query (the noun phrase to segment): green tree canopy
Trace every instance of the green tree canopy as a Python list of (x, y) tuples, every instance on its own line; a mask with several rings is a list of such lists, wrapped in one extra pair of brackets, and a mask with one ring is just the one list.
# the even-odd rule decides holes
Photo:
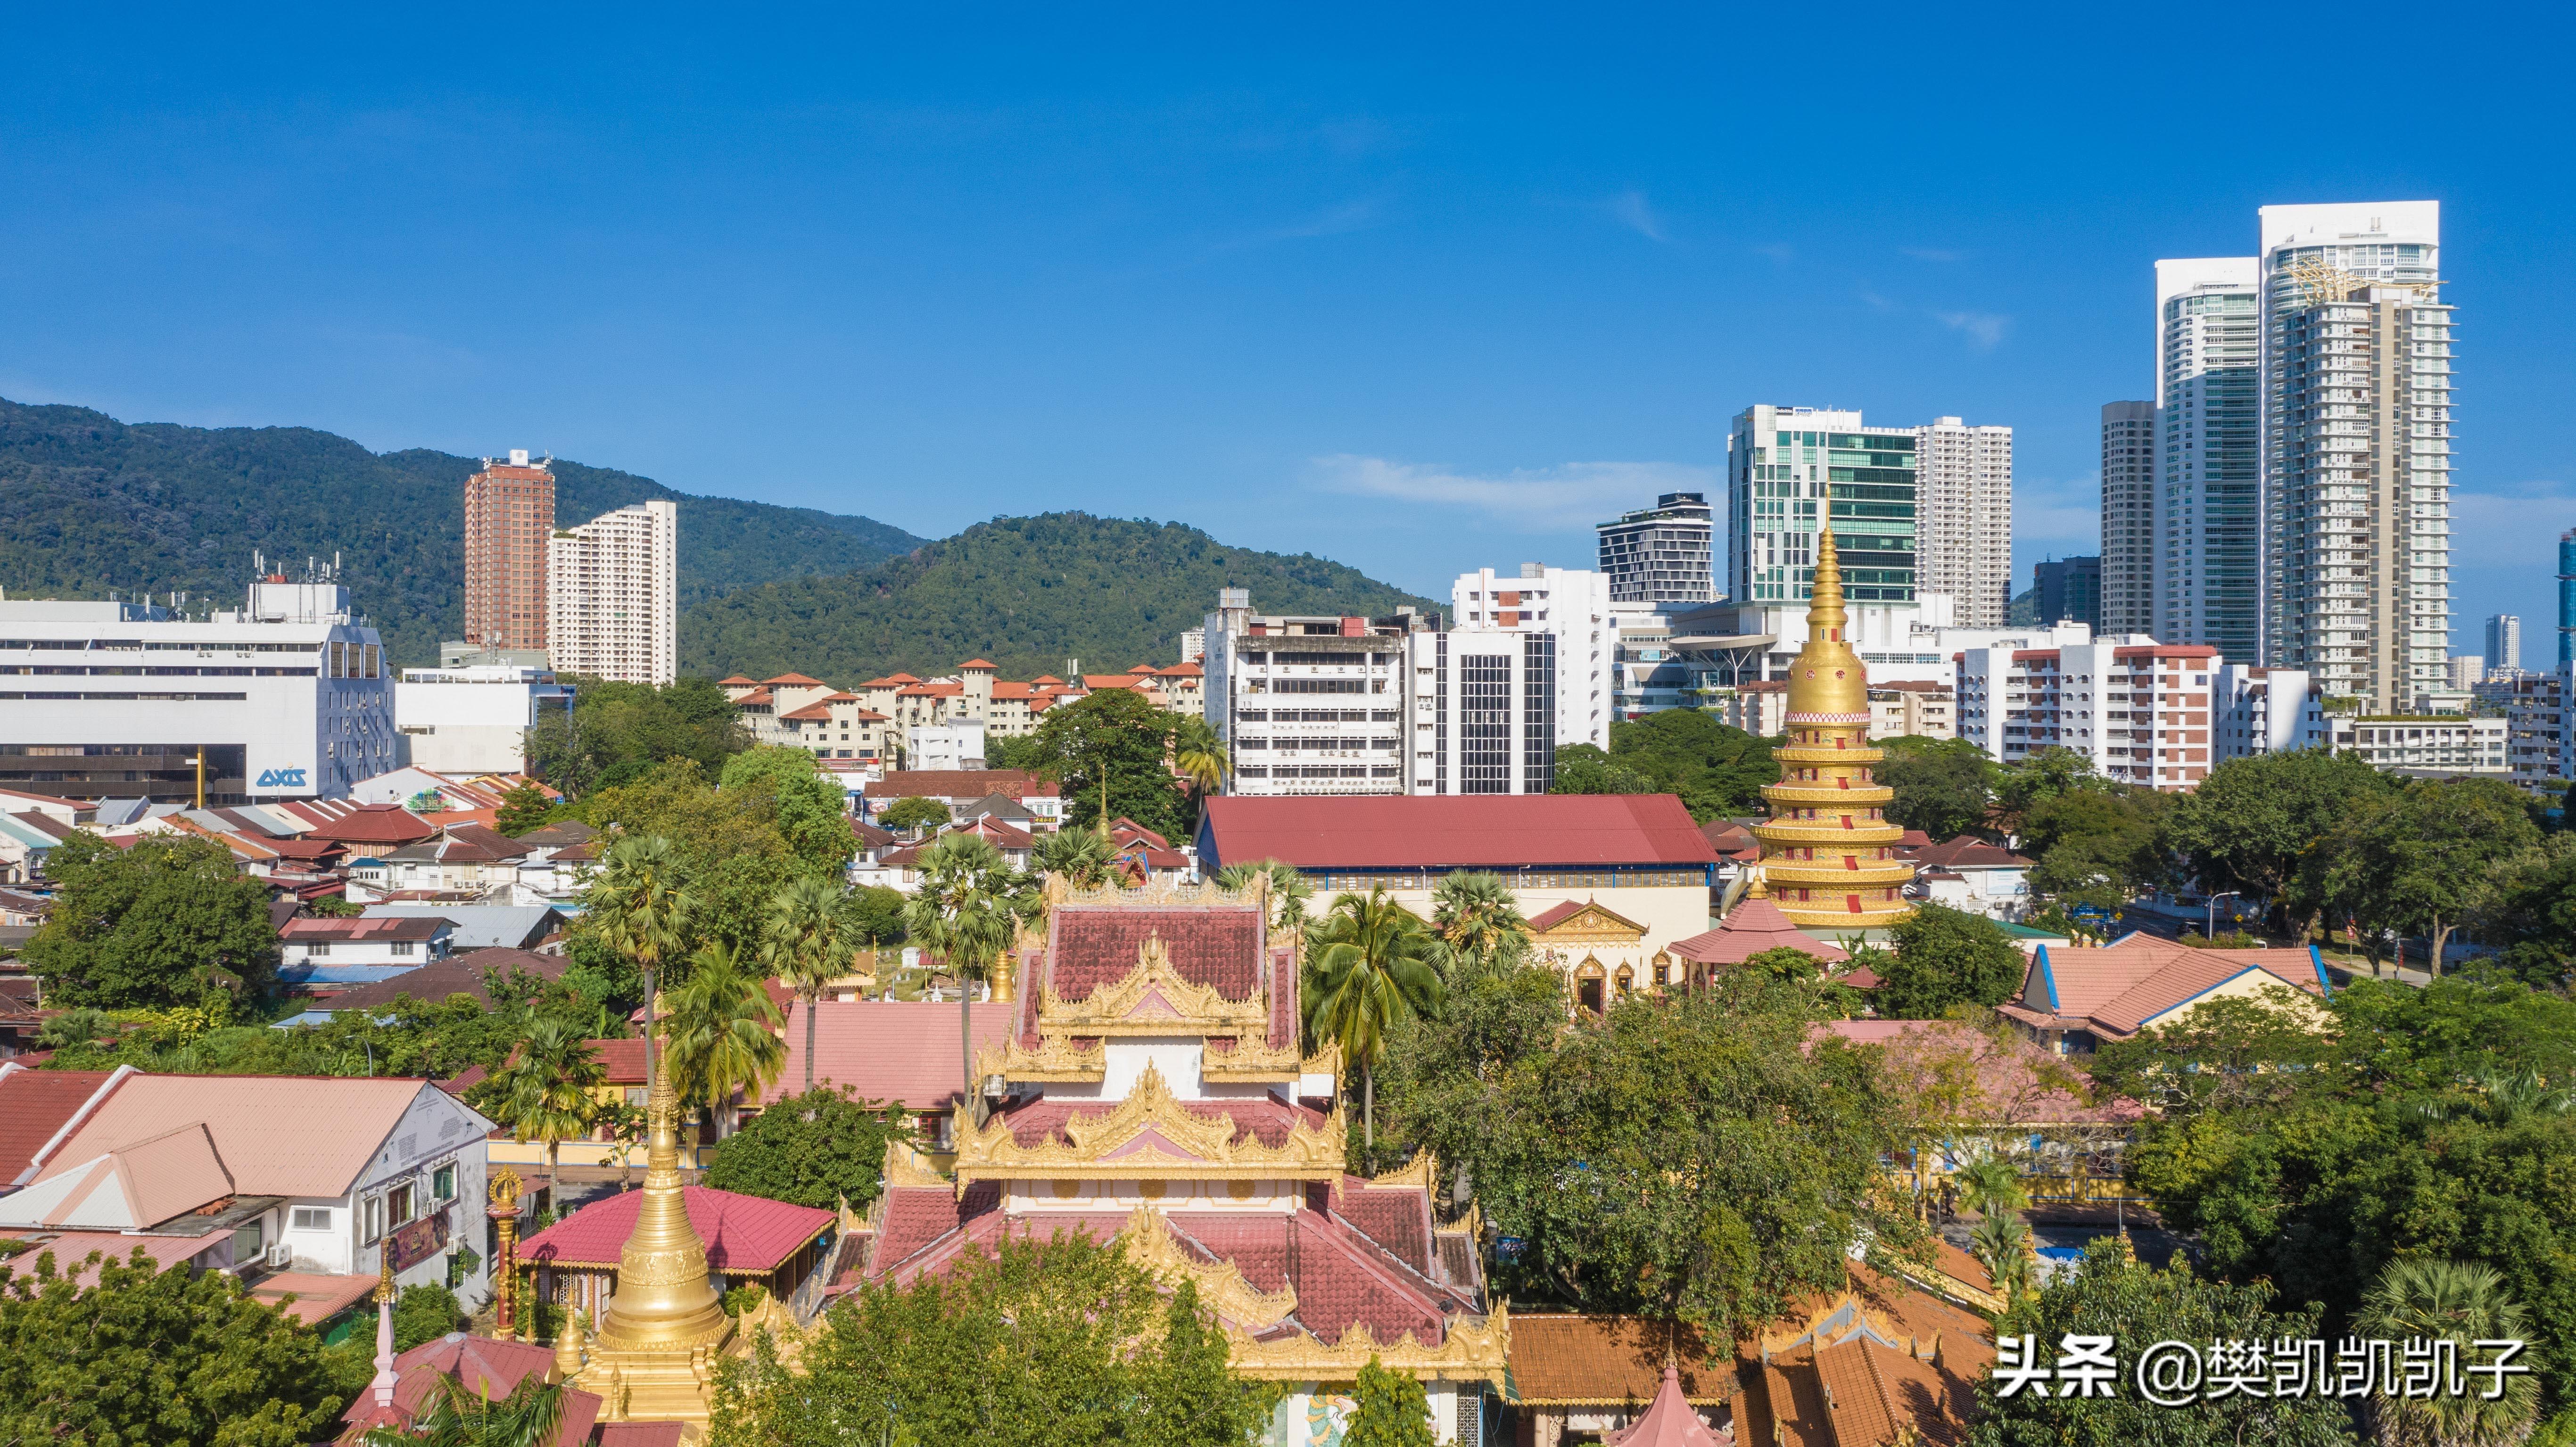
[(1650, 792), (1677, 794), (1697, 821), (1745, 813), (1761, 803), (1760, 788), (1779, 781), (1779, 769), (1771, 754), (1781, 740), (1761, 738), (1723, 723), (1710, 714), (1691, 708), (1652, 712), (1638, 719), (1611, 722), (1610, 763), (1647, 779)]
[(2038, 861), (2030, 879), (2034, 890), (2051, 899), (2113, 907), (2122, 905), (2165, 874), (2158, 821), (2170, 796), (2150, 790), (2079, 789), (2063, 791), (2034, 804), (2023, 814), (2021, 850)]
[(1125, 817), (1172, 840), (1187, 838), (1187, 796), (1171, 762), (1187, 727), (1187, 716), (1156, 707), (1138, 690), (1112, 689), (1091, 693), (1071, 704), (1051, 708), (1035, 734), (1043, 771), (1060, 781), (1067, 805), (1066, 828), (1099, 828), (1104, 786), (1106, 781), (1109, 819)]
[(2392, 792), (2391, 782), (2356, 754), (2309, 750), (2234, 758), (2218, 763), (2195, 791), (2179, 796), (2159, 823), (2166, 847), (2179, 857), (2183, 869), (2206, 890), (2235, 890), (2258, 900), (2279, 901), (2298, 871), (2301, 856), (2363, 800)]
[(1389, 1371), (1374, 1356), (1362, 1367), (1354, 1387), (1354, 1409), (1344, 1436), (1345, 1447), (1434, 1447), (1436, 1440), (1431, 1428), (1427, 1394), (1421, 1382), (1406, 1374)]
[(703, 678), (685, 678), (660, 686), (575, 677), (567, 678), (578, 688), (573, 709), (549, 711), (528, 734), (529, 770), (563, 792), (578, 796), (597, 788), (630, 784), (655, 769), (678, 759), (694, 762), (702, 774), (717, 774), (729, 756), (750, 746), (751, 740), (738, 711), (721, 688)]
[(844, 1201), (862, 1211), (878, 1196), (887, 1142), (910, 1136), (898, 1107), (856, 1099), (848, 1087), (827, 1083), (781, 1099), (721, 1143), (705, 1182), (712, 1187), (815, 1208), (834, 1208)]
[(791, 779), (782, 798), (780, 777), (790, 774), (797, 762), (778, 755), (792, 750), (767, 751), (759, 763), (717, 786), (709, 784), (696, 760), (681, 759), (662, 764), (630, 783), (598, 790), (583, 802), (583, 812), (594, 827), (616, 829), (625, 837), (612, 847), (611, 863), (592, 884), (590, 911), (575, 925), (577, 931), (600, 928), (598, 903), (617, 889), (614, 848), (655, 836), (667, 840), (675, 877), (685, 880), (690, 912), (685, 938), (671, 941), (663, 965), (683, 961), (699, 942), (717, 940), (745, 953), (758, 953), (767, 938), (770, 904), (789, 880), (801, 877), (837, 878), (857, 843), (846, 819), (838, 814), (837, 787), (827, 810), (816, 788), (829, 781)]
[(2000, 770), (1973, 741), (1958, 739), (1934, 741), (1908, 738), (1883, 741), (1888, 757), (1875, 770), (1877, 780), (1895, 793), (1885, 810), (1886, 818), (1904, 828), (1919, 830), (1938, 842), (1984, 829), (1994, 804), (1994, 781)]
[(876, 821), (881, 827), (892, 831), (905, 832), (947, 824), (952, 818), (950, 808), (941, 800), (908, 794), (884, 806)]
[(1559, 794), (1598, 795), (1644, 794), (1658, 792), (1646, 774), (1614, 760), (1602, 748), (1589, 744), (1571, 744), (1558, 747), (1555, 757), (1555, 772), (1551, 792)]
[(776, 825), (799, 876), (836, 881), (856, 852), (857, 841), (849, 819), (846, 792), (840, 783), (824, 774), (809, 750), (785, 746), (759, 746), (727, 758), (719, 778), (719, 790), (755, 797), (764, 790), (774, 803)]
[(23, 951), (29, 968), (43, 979), (48, 1002), (66, 1005), (148, 1007), (230, 1000), (235, 993), (264, 994), (275, 986), (276, 932), (269, 920), (267, 887), (237, 871), (229, 851), (213, 841), (166, 835), (147, 836), (122, 850), (82, 830), (53, 849), (46, 868), (57, 886), (54, 908)]
[(1437, 939), (1423, 920), (1406, 909), (1381, 887), (1367, 895), (1345, 894), (1335, 897), (1323, 923), (1310, 934), (1303, 986), (1307, 1037), (1317, 1045), (1337, 1045), (1346, 1066), (1360, 1072), (1365, 1150), (1375, 1150), (1374, 1070), (1389, 1034), (1420, 1018), (1437, 1015), (1445, 989), (1430, 959)]
[(1886, 964), (1873, 1002), (1881, 1015), (1898, 1019), (1938, 1019), (1964, 1004), (1992, 1008), (2014, 996), (2028, 971), (2025, 959), (2009, 937), (1988, 918), (1928, 902), (1889, 929), (1896, 953)]

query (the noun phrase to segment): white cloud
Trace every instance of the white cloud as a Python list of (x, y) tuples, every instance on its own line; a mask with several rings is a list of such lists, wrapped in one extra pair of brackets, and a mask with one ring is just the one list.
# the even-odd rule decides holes
[(1793, 248), (1785, 244), (1767, 244), (1754, 246), (1751, 250), (1770, 259), (1775, 263), (1784, 265), (1790, 262), (1795, 254)]
[(1513, 531), (1541, 532), (1595, 523), (1618, 511), (1651, 504), (1657, 493), (1694, 490), (1714, 494), (1723, 481), (1717, 468), (1667, 462), (1580, 462), (1487, 475), (1468, 474), (1443, 464), (1418, 464), (1345, 453), (1313, 459), (1309, 467), (1315, 483), (1326, 491), (1478, 511), (1485, 520)]
[(2013, 528), (2016, 549), (2031, 544), (2052, 547), (2061, 553), (2087, 554), (2098, 549), (2100, 538), (2099, 479), (2087, 478), (2063, 483), (2024, 478), (2015, 485)]
[(1993, 349), (2002, 339), (2010, 323), (2010, 318), (1999, 313), (1963, 312), (1937, 312), (1933, 315), (1944, 324), (1965, 334), (1974, 348), (1981, 351)]
[(1630, 189), (1613, 198), (1608, 204), (1609, 213), (1623, 225), (1654, 241), (1661, 243), (1669, 242), (1670, 238), (1644, 194)]

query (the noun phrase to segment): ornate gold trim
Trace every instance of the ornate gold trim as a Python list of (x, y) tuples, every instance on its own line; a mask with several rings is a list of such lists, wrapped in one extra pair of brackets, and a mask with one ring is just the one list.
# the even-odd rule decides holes
[(1436, 1193), (1439, 1169), (1436, 1157), (1427, 1149), (1418, 1150), (1406, 1165), (1387, 1171), (1369, 1179), (1369, 1185), (1375, 1187), (1413, 1187)]
[(1353, 1322), (1337, 1342), (1327, 1345), (1309, 1335), (1257, 1343), (1246, 1333), (1227, 1327), (1230, 1368), (1242, 1375), (1277, 1380), (1352, 1381), (1373, 1356), (1387, 1369), (1418, 1377), (1484, 1381), (1502, 1385), (1510, 1337), (1507, 1303), (1498, 1302), (1489, 1317), (1451, 1319), (1440, 1346), (1424, 1347), (1409, 1330), (1388, 1342), (1379, 1342), (1365, 1322)]
[(1264, 1331), (1282, 1322), (1296, 1309), (1297, 1297), (1292, 1284), (1285, 1283), (1277, 1292), (1264, 1292), (1252, 1286), (1230, 1260), (1202, 1263), (1189, 1254), (1170, 1232), (1168, 1220), (1161, 1211), (1141, 1207), (1131, 1214), (1119, 1237), (1130, 1258), (1160, 1280), (1175, 1287), (1184, 1277), (1196, 1283), (1201, 1302), (1227, 1324), (1253, 1332)]
[(1167, 945), (1157, 936), (1150, 936), (1139, 945), (1139, 963), (1125, 978), (1094, 990), (1086, 1000), (1068, 1002), (1049, 987), (1039, 995), (1040, 1031), (1082, 1035), (1153, 1035), (1227, 1033), (1267, 1030), (1268, 1006), (1259, 994), (1244, 1002), (1227, 1001), (1214, 987), (1200, 985), (1182, 976), (1171, 961)]
[[(1251, 1137), (1236, 1141), (1237, 1127), (1230, 1113), (1203, 1115), (1175, 1097), (1159, 1070), (1149, 1062), (1130, 1094), (1102, 1115), (1072, 1117), (1064, 1126), (1065, 1141), (1050, 1139), (1025, 1147), (1018, 1142), (1007, 1119), (997, 1115), (980, 1130), (961, 1132), (955, 1186), (961, 1194), (971, 1181), (988, 1179), (1189, 1180), (1251, 1178), (1337, 1180), (1346, 1160), (1344, 1122), (1338, 1110), (1318, 1128), (1300, 1118), (1283, 1144), (1272, 1148)], [(1160, 1140), (1109, 1159), (1150, 1134)]]
[(1224, 1052), (1203, 1049), (1201, 1071), (1204, 1078), (1234, 1081), (1289, 1082), (1297, 1080), (1306, 1067), (1295, 1044), (1271, 1048), (1254, 1035), (1236, 1036), (1234, 1049)]
[(1264, 907), (1267, 892), (1259, 886), (1246, 891), (1229, 891), (1210, 881), (1190, 882), (1174, 878), (1151, 878), (1144, 885), (1131, 889), (1110, 882), (1088, 889), (1065, 883), (1061, 893), (1049, 899), (1051, 905), (1165, 906), (1178, 905)]
[(1086, 1048), (1069, 1036), (1045, 1036), (1034, 1050), (1014, 1039), (998, 1050), (988, 1047), (977, 1051), (977, 1077), (1001, 1076), (1016, 1081), (1067, 1082), (1096, 1082), (1104, 1079), (1106, 1064), (1105, 1042), (1096, 1039)]
[(904, 1140), (894, 1139), (887, 1142), (883, 1170), (886, 1187), (948, 1187), (951, 1181), (937, 1169), (926, 1155)]

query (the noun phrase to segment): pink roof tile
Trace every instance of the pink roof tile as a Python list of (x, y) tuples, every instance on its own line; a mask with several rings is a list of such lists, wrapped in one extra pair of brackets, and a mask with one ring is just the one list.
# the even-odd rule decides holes
[(1710, 1429), (1684, 1395), (1676, 1363), (1666, 1362), (1660, 1387), (1644, 1415), (1630, 1427), (1610, 1432), (1602, 1439), (1607, 1447), (1720, 1447), (1724, 1441)]
[[(393, 1422), (406, 1424), (430, 1404), (438, 1377), (452, 1377), (474, 1395), (499, 1399), (511, 1395), (523, 1380), (532, 1376), (543, 1382), (552, 1367), (554, 1351), (547, 1346), (454, 1333), (417, 1346), (396, 1356)], [(552, 1447), (575, 1447), (588, 1439), (604, 1405), (599, 1395), (567, 1388)], [(381, 1420), (372, 1391), (362, 1389), (343, 1416), (343, 1422), (372, 1424)]]
[(1672, 944), (1671, 953), (1706, 965), (1737, 965), (1768, 949), (1786, 947), (1802, 950), (1823, 963), (1837, 963), (1849, 958), (1842, 949), (1804, 934), (1769, 898), (1750, 898), (1740, 901), (1716, 928)]
[(1207, 800), (1204, 830), (1220, 863), (1276, 858), (1303, 869), (1354, 868), (1515, 868), (1554, 865), (1714, 865), (1716, 856), (1675, 795), (1386, 796), (1322, 798), (1223, 796)]
[(0, 1063), (0, 1187), (8, 1186), (33, 1165), (35, 1154), (98, 1094), (111, 1075), (104, 1071), (42, 1071)]
[[(894, 1001), (824, 1002), (815, 1008), (815, 1077), (819, 1083), (850, 1087), (860, 1099), (896, 1102), (913, 1111), (945, 1110), (956, 1105), (963, 1083), (956, 1006)], [(806, 1003), (795, 1001), (785, 1027), (788, 1058), (763, 1103), (802, 1092), (805, 1078)], [(1008, 1005), (992, 1004), (971, 1010), (976, 1047), (997, 1049), (1009, 1039), (1012, 1011)]]
[[(705, 1246), (710, 1269), (738, 1275), (764, 1275), (776, 1269), (835, 1222), (835, 1213), (699, 1186), (682, 1188), (691, 1226)], [(533, 1263), (614, 1268), (639, 1216), (644, 1192), (628, 1191), (605, 1196), (521, 1243), (520, 1258)]]
[(369, 1296), (379, 1281), (378, 1276), (361, 1274), (345, 1275), (281, 1272), (267, 1275), (248, 1288), (248, 1294), (261, 1302), (279, 1306), (289, 1317), (309, 1325), (317, 1325)]
[(1088, 999), (1094, 990), (1124, 978), (1136, 968), (1143, 943), (1149, 937), (1161, 939), (1177, 972), (1194, 983), (1214, 987), (1229, 1001), (1249, 1000), (1259, 987), (1263, 924), (1259, 910), (1236, 906), (1184, 906), (1164, 908), (1066, 906), (1058, 909), (1050, 928), (1046, 984), (1060, 997), (1075, 1001)]

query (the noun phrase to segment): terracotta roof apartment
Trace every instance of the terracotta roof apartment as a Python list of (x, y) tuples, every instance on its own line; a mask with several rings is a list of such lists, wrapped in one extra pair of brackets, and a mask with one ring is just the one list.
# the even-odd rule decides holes
[(1275, 858), (1306, 871), (1590, 868), (1599, 869), (1715, 866), (1718, 858), (1676, 795), (1557, 795), (1290, 797), (1223, 796), (1207, 800), (1198, 838), (1201, 868), (1217, 870), (1229, 862)]

